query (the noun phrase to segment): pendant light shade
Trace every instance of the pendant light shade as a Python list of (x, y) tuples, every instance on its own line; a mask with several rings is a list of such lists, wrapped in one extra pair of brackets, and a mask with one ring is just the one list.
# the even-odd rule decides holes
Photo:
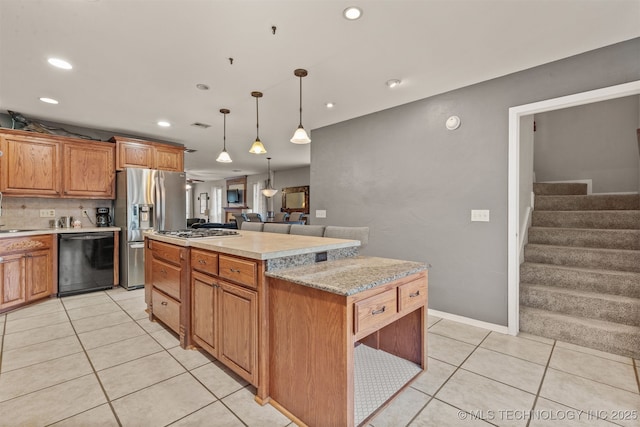
[(263, 189), (262, 192), (263, 195), (269, 198), (274, 196), (277, 192), (278, 190), (274, 189), (272, 186), (271, 182), (271, 178), (270, 163), (271, 157), (267, 157), (268, 163), (268, 173), (267, 188)]
[(216, 160), (217, 162), (226, 163), (231, 163), (232, 159), (226, 150), (226, 115), (230, 113), (230, 110), (226, 109), (220, 109), (220, 111), (223, 115), (223, 151), (219, 155)]
[(300, 118), (299, 125), (290, 141), (296, 144), (307, 144), (311, 142), (309, 137), (302, 124), (302, 78), (308, 75), (307, 70), (301, 69), (294, 70), (294, 75), (300, 78)]
[(267, 151), (262, 143), (259, 138), (259, 126), (258, 103), (258, 99), (264, 95), (260, 92), (255, 91), (251, 92), (251, 96), (256, 97), (256, 129), (257, 129), (255, 142), (252, 145), (249, 152), (253, 154), (265, 154)]

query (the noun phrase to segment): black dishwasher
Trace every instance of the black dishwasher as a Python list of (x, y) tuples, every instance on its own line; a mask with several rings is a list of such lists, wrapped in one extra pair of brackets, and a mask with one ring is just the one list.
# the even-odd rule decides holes
[(105, 289), (112, 288), (114, 283), (114, 232), (86, 232), (84, 233), (63, 233), (58, 235), (58, 296), (70, 295)]

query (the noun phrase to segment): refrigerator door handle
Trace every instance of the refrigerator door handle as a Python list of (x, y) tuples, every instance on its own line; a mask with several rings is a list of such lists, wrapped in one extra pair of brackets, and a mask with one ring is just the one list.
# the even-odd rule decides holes
[(144, 248), (144, 243), (134, 243), (129, 245), (131, 249), (139, 249)]

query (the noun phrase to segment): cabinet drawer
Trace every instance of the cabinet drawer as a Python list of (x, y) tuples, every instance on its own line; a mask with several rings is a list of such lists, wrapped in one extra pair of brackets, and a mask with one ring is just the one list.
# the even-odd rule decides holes
[(418, 279), (405, 284), (398, 287), (398, 311), (402, 313), (405, 312), (409, 312), (417, 308), (424, 306), (427, 302), (427, 283), (425, 279)]
[(163, 292), (179, 301), (180, 301), (180, 294), (181, 272), (180, 268), (155, 259), (153, 259), (152, 262), (151, 280), (153, 287), (160, 289)]
[(16, 252), (20, 252), (51, 248), (52, 246), (52, 235), (39, 235), (37, 236), (28, 236), (13, 238), (8, 238), (0, 239), (0, 254), (4, 254)]
[(396, 289), (394, 288), (354, 303), (354, 333), (358, 334), (365, 331), (377, 329), (384, 325), (387, 320), (393, 317), (397, 312), (397, 308)]
[(191, 268), (195, 270), (200, 271), (212, 275), (218, 275), (218, 254), (206, 251), (195, 249), (191, 249)]
[(220, 276), (238, 283), (244, 284), (253, 288), (257, 288), (257, 266), (255, 262), (241, 259), (228, 257), (220, 254), (219, 259), (219, 274)]
[(180, 319), (180, 303), (153, 289), (152, 294), (152, 307), (153, 315), (164, 323), (177, 333), (179, 333)]
[(153, 240), (149, 240), (150, 248), (153, 254), (153, 258), (160, 259), (176, 264), (181, 264), (183, 248), (181, 247)]

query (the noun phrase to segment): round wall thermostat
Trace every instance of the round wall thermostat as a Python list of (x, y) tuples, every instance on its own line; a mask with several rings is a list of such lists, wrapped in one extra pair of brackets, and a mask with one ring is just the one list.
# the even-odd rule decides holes
[(460, 126), (461, 122), (460, 118), (457, 116), (450, 116), (446, 121), (446, 128), (449, 130), (454, 130), (458, 128)]

